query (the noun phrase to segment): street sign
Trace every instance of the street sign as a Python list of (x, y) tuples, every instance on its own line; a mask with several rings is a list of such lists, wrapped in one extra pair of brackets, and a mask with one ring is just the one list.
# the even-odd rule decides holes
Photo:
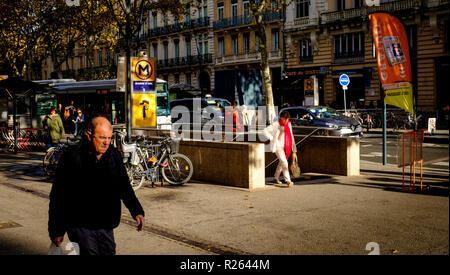
[(131, 82), (132, 104), (132, 127), (156, 127), (156, 74), (155, 59), (138, 57), (131, 57)]
[(339, 82), (342, 86), (345, 90), (350, 83), (350, 79), (348, 75), (346, 74), (341, 74), (339, 78)]
[(341, 85), (343, 89), (344, 94), (344, 106), (345, 114), (347, 114), (346, 103), (346, 91), (350, 83), (350, 79), (348, 75), (346, 74), (341, 74), (339, 78), (339, 82)]
[(133, 93), (133, 127), (156, 127), (156, 93)]
[(132, 88), (133, 92), (155, 92), (155, 82), (156, 78), (155, 67), (155, 60), (146, 58), (132, 58), (132, 62), (131, 66), (132, 72)]

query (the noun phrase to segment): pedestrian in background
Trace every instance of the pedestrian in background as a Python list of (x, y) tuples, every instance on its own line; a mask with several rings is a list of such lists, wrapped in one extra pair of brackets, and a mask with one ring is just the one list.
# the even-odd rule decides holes
[(137, 222), (137, 230), (141, 231), (144, 225), (144, 211), (131, 186), (120, 152), (115, 148), (110, 146), (113, 130), (109, 121), (103, 117), (96, 117), (89, 124), (86, 134), (82, 139), (79, 145), (65, 151), (59, 161), (50, 195), (48, 230), (51, 241), (57, 246), (61, 246), (66, 231), (71, 242), (78, 244), (81, 255), (114, 255), (116, 251), (116, 244), (114, 238), (113, 229), (119, 225), (121, 216), (121, 200), (129, 210), (132, 216)]
[(76, 119), (72, 120), (75, 125), (74, 136), (77, 136), (80, 132), (80, 131), (83, 127), (85, 122), (84, 115), (82, 112), (81, 108), (78, 108), (77, 113)]
[(225, 117), (229, 118), (230, 116), (232, 119), (232, 124), (228, 125), (227, 123), (226, 127), (226, 131), (241, 132), (244, 130), (240, 110), (238, 106), (238, 104), (236, 100), (234, 100), (232, 105), (232, 109), (227, 107), (225, 113)]
[(72, 99), (69, 105), (65, 107), (65, 112), (64, 119), (66, 123), (65, 125), (66, 127), (66, 132), (70, 133), (70, 134), (74, 133), (75, 127), (73, 123), (72, 123), (76, 118), (76, 110), (75, 104), (73, 100)]
[(290, 119), (289, 121), (290, 116), (288, 111), (282, 111), (277, 119), (270, 125), (264, 129), (264, 134), (270, 141), (270, 147), (272, 152), (275, 153), (279, 161), (274, 177), (274, 179), (278, 185), (282, 185), (279, 179), (281, 172), (288, 187), (291, 187), (293, 184), (290, 177), (288, 160), (291, 155), (295, 158), (297, 157), (295, 153), (297, 152), (291, 124)]
[(63, 124), (61, 118), (57, 113), (55, 107), (52, 107), (49, 114), (42, 120), (43, 126), (47, 133), (47, 148), (54, 147), (58, 144), (61, 138), (64, 138), (65, 132)]

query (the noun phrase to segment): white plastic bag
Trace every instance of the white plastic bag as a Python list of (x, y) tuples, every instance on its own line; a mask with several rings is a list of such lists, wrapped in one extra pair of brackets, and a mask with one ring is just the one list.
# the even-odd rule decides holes
[(56, 246), (52, 241), (51, 244), (49, 248), (48, 255), (64, 255), (61, 247)]

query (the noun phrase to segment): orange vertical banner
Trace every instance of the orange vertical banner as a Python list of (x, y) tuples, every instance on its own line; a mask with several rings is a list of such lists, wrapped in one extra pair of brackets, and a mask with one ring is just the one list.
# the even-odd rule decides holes
[(386, 13), (375, 13), (368, 16), (371, 23), (374, 44), (377, 56), (377, 62), (379, 73), (379, 77), (385, 93), (385, 103), (399, 107), (413, 114), (413, 110), (412, 79), (408, 40), (403, 24), (395, 17)]

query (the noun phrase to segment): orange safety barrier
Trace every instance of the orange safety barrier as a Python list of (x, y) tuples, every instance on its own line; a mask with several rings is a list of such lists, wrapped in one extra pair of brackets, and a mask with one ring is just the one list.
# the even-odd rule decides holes
[[(429, 186), (423, 188), (423, 144), (425, 128), (420, 130), (407, 132), (402, 134), (398, 135), (398, 153), (397, 158), (398, 166), (402, 167), (403, 171), (402, 186), (402, 191), (416, 191), (416, 166), (419, 165), (420, 167), (420, 191), (425, 189), (429, 189)], [(409, 174), (409, 186), (405, 188), (405, 166), (409, 166), (410, 169)]]

